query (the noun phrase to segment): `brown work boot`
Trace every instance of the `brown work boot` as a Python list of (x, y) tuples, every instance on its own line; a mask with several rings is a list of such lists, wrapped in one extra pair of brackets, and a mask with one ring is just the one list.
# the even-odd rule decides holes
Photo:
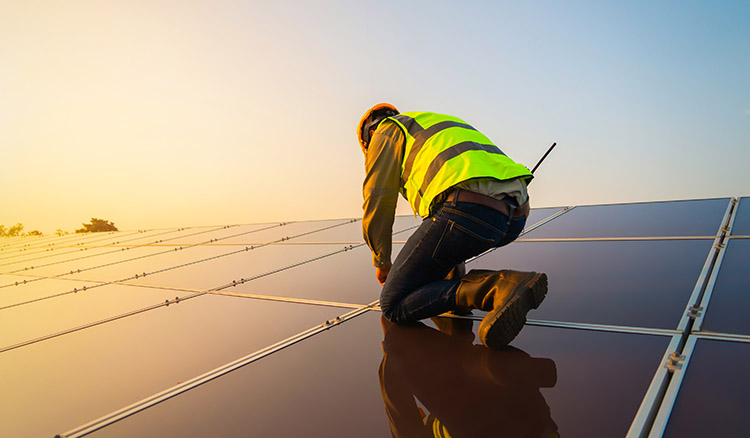
[[(466, 269), (465, 262), (462, 262), (457, 265), (446, 275), (445, 280), (455, 279), (459, 279), (463, 278), (466, 274)], [(467, 307), (462, 308), (458, 308), (448, 313), (456, 315), (465, 316), (470, 315), (472, 309)]]
[(456, 293), (456, 303), (459, 308), (474, 308), (489, 312), (482, 321), (479, 327), (479, 337), (483, 344), (492, 349), (498, 349), (507, 345), (515, 338), (522, 328), (526, 321), (526, 315), (530, 310), (538, 307), (544, 299), (547, 292), (547, 276), (543, 273), (514, 271), (510, 270), (493, 271), (487, 270), (472, 270), (462, 278)]

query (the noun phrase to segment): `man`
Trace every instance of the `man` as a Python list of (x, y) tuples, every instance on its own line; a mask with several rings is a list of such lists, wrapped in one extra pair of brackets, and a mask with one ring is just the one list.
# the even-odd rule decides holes
[[(533, 176), (527, 168), (512, 161), (484, 135), (456, 117), (426, 112), (400, 113), (392, 104), (377, 104), (366, 112), (358, 126), (358, 137), (365, 159), (363, 235), (372, 251), (377, 280), (384, 286), (380, 298), (383, 315), (395, 324), (412, 324), (422, 319), (448, 312), (465, 312), (473, 308), (489, 311), (479, 327), (479, 338), (488, 348), (499, 349), (512, 341), (524, 325), (528, 311), (539, 306), (547, 291), (547, 276), (541, 273), (504, 270), (498, 271), (473, 270), (461, 278), (446, 277), (451, 271), (460, 273), (464, 261), (489, 249), (506, 245), (516, 239), (524, 227), (529, 210), (526, 184)], [(391, 264), (391, 235), (398, 193), (407, 199), (414, 212), (425, 219), (403, 247), (395, 261)]]

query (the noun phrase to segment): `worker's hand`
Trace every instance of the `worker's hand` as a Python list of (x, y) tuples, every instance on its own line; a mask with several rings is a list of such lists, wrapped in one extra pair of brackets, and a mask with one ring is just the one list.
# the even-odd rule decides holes
[(381, 268), (376, 268), (376, 277), (380, 284), (384, 285), (385, 282), (390, 271), (392, 265), (390, 264)]

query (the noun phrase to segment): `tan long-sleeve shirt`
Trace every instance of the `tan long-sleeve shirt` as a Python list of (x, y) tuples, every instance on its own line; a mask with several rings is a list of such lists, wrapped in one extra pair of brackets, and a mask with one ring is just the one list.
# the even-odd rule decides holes
[[(389, 266), (391, 262), (392, 228), (399, 193), (402, 189), (401, 176), (401, 168), (406, 140), (403, 132), (397, 124), (389, 120), (385, 120), (378, 127), (372, 137), (365, 155), (365, 177), (363, 185), (363, 237), (373, 253), (373, 266), (378, 267)], [(525, 182), (521, 179), (502, 181), (492, 178), (477, 178), (458, 183), (456, 187), (500, 199), (508, 195), (514, 197), (520, 205), (526, 202), (528, 198)], [(438, 197), (432, 203), (438, 203), (443, 201)]]

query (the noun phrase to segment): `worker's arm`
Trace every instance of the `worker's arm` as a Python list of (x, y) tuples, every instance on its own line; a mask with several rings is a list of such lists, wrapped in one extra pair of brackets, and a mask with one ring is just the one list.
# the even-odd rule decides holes
[(365, 177), (363, 185), (363, 237), (373, 253), (373, 265), (377, 268), (376, 275), (380, 284), (384, 283), (390, 269), (391, 263), (392, 229), (400, 186), (400, 177), (403, 146), (405, 139), (401, 130), (393, 121), (383, 121), (374, 133), (365, 156)]

